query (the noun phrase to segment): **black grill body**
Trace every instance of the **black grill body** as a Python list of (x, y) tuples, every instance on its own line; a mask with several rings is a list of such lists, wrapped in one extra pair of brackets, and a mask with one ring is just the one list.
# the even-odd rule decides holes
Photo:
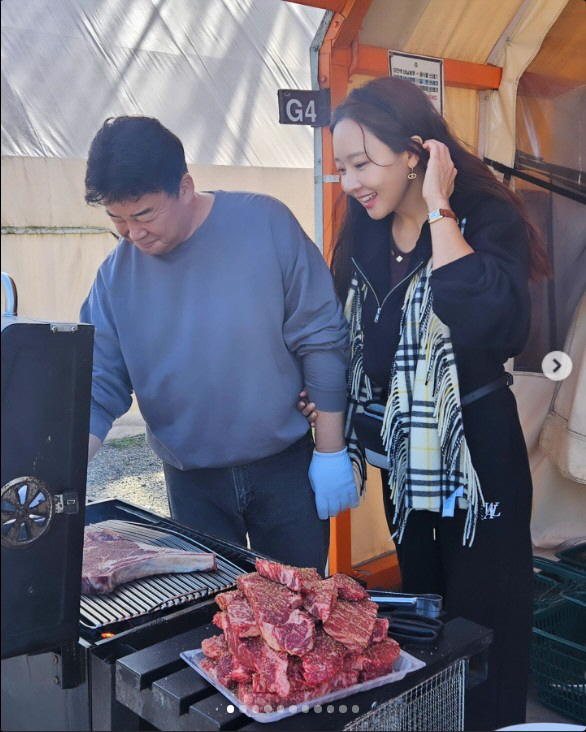
[[(19, 730), (142, 730), (140, 717), (116, 699), (116, 662), (130, 653), (141, 652), (162, 642), (173, 642), (174, 638), (194, 629), (209, 624), (217, 609), (213, 588), (206, 596), (178, 606), (106, 627), (102, 629), (113, 636), (103, 638), (97, 629), (80, 623), (78, 593), (76, 642), (57, 647), (50, 652), (33, 655), (22, 655), (2, 661), (2, 729)], [(108, 521), (122, 521), (168, 532), (195, 541), (224, 558), (240, 569), (241, 574), (254, 571), (256, 554), (234, 544), (188, 528), (172, 520), (158, 516), (126, 502), (115, 500), (106, 500), (88, 504), (85, 513), (86, 524)], [(184, 666), (177, 652), (174, 664)], [(219, 632), (210, 628), (207, 636)]]
[(93, 339), (93, 327), (89, 325), (35, 321), (15, 316), (3, 316), (1, 337), (2, 383), (2, 450), (1, 483), (2, 487), (1, 610), (2, 658), (45, 650), (77, 640), (79, 629), (79, 605), (88, 447)]

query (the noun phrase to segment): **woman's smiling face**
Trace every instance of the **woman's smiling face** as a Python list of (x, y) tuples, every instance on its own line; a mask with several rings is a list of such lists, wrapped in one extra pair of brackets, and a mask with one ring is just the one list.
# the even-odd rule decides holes
[(338, 122), (333, 131), (333, 144), (335, 163), (341, 178), (341, 185), (344, 192), (362, 204), (371, 218), (379, 220), (396, 210), (407, 193), (410, 183), (407, 176), (410, 171), (408, 162), (410, 157), (409, 152), (396, 153), (366, 128), (347, 118)]

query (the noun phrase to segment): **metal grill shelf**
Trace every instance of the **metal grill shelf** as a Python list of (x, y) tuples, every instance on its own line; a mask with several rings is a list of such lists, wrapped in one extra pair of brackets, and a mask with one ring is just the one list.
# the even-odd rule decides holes
[(215, 552), (217, 560), (217, 569), (213, 571), (156, 575), (122, 584), (112, 592), (104, 595), (82, 595), (80, 603), (80, 619), (83, 626), (92, 630), (98, 630), (115, 623), (129, 620), (211, 596), (234, 587), (238, 576), (244, 573), (242, 569), (210, 547), (190, 537), (128, 521), (112, 519), (95, 524), (114, 531), (124, 538), (155, 546), (194, 551)]

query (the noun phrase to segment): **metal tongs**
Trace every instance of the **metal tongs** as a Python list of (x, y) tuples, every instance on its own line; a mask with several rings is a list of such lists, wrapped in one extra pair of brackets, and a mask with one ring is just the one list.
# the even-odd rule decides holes
[(438, 618), (442, 611), (442, 596), (435, 594), (410, 594), (387, 591), (372, 590), (368, 590), (369, 595), (371, 600), (383, 606), (410, 609), (417, 614), (429, 618)]
[(443, 629), (443, 622), (436, 618), (427, 617), (410, 611), (391, 610), (382, 610), (382, 616), (388, 618), (389, 624), (388, 634), (398, 642), (419, 645), (426, 645), (434, 643), (439, 639)]

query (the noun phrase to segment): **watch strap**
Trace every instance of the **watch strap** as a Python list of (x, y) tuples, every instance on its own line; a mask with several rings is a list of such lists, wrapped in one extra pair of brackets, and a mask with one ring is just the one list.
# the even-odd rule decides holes
[(451, 218), (457, 222), (455, 223), (459, 223), (458, 219), (456, 215), (452, 210), (440, 208), (431, 210), (428, 214), (428, 220), (430, 224), (435, 222), (443, 218)]

